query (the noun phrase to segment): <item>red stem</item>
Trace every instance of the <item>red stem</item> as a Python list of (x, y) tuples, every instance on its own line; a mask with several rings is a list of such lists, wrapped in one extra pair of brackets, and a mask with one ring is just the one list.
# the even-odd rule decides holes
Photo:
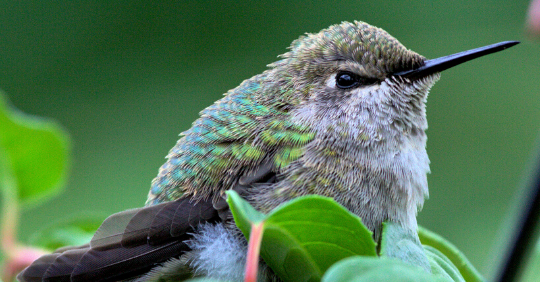
[(252, 226), (249, 240), (247, 256), (245, 274), (245, 282), (257, 282), (257, 277), (259, 261), (260, 246), (262, 241), (264, 226), (263, 221), (258, 223), (253, 223)]
[(2, 195), (2, 213), (0, 221), (0, 251), (4, 252), (9, 259), (14, 256), (16, 252), (17, 243), (15, 238), (19, 212), (19, 208), (17, 194), (17, 183), (10, 168), (8, 166), (8, 159), (2, 151), (0, 151), (0, 191)]

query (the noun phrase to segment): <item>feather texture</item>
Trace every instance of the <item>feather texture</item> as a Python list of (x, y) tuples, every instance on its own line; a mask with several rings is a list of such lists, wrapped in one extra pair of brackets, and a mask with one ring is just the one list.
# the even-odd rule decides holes
[(52, 254), (41, 257), (19, 275), (18, 280), (24, 281), (115, 281), (139, 275), (149, 270), (157, 264), (181, 255), (190, 249), (184, 241), (188, 240), (195, 227), (204, 222), (214, 222), (220, 220), (218, 211), (214, 209), (211, 201), (192, 202), (189, 198), (183, 198), (178, 200), (158, 205), (125, 211), (112, 215), (105, 220), (93, 237), (89, 245), (71, 248), (64, 248)]

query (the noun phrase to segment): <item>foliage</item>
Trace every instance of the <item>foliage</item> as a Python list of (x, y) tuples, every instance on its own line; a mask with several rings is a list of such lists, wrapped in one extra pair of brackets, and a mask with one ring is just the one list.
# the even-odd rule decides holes
[(262, 222), (264, 227), (264, 235), (261, 250), (261, 255), (267, 264), (286, 281), (319, 281), (328, 268), (334, 263), (344, 258), (356, 255), (367, 256), (376, 256), (376, 251), (371, 232), (362, 224), (360, 218), (351, 216), (347, 210), (330, 199), (314, 195), (295, 199), (273, 210), (270, 214), (265, 216), (252, 207), (235, 192), (229, 191), (228, 196), (228, 201), (238, 226), (249, 239), (251, 225)]
[[(421, 246), (418, 234), (414, 234), (397, 224), (384, 223), (379, 254), (376, 250), (376, 242), (372, 239), (371, 232), (361, 223), (361, 219), (341, 206), (332, 199), (314, 195), (297, 198), (278, 207), (267, 215), (262, 214), (254, 209), (234, 191), (228, 191), (228, 201), (237, 225), (248, 239), (252, 226), (262, 223), (264, 231), (261, 246), (261, 256), (277, 275), (285, 281), (465, 281), (464, 274), (468, 281), (482, 281), (481, 276), (470, 275), (477, 272), (458, 250), (445, 240), (422, 228), (422, 239), (430, 244)], [(400, 280), (396, 280), (395, 273), (402, 273)], [(451, 260), (445, 254), (451, 254)], [(457, 267), (453, 262), (460, 262)]]
[(19, 211), (21, 207), (27, 207), (34, 203), (42, 203), (47, 198), (55, 194), (59, 193), (65, 182), (69, 165), (70, 145), (69, 137), (58, 123), (54, 121), (27, 115), (10, 106), (4, 95), (0, 92), (0, 190), (2, 198), (1, 238), (0, 236), (1, 247), (0, 258), (5, 262), (0, 276), (6, 281), (11, 281), (15, 274), (44, 252), (38, 249), (22, 246), (16, 241), (16, 230)]
[[(451, 243), (440, 236), (422, 227), (419, 227), (418, 234), (421, 242), (424, 246), (427, 252), (434, 255), (429, 257), (434, 260), (438, 257), (444, 257), (448, 259), (451, 264), (455, 266), (466, 281), (479, 281), (483, 280), (481, 275), (472, 265), (462, 252), (461, 252)], [(441, 255), (438, 255), (439, 251)]]
[(6, 98), (0, 92), (0, 163), (3, 195), (8, 194), (14, 194), (18, 203), (25, 205), (55, 194), (59, 192), (65, 182), (69, 163), (70, 143), (68, 135), (59, 124), (54, 121), (28, 115), (21, 112), (8, 105)]

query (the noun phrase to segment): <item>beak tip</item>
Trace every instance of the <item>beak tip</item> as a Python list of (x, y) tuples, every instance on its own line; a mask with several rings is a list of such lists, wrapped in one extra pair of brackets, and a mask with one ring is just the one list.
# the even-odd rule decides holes
[(507, 48), (509, 48), (518, 44), (522, 42), (518, 41), (503, 41), (505, 42), (501, 42), (501, 44), (505, 44), (504, 45), (505, 50)]
[(416, 69), (398, 72), (393, 74), (394, 76), (413, 77), (421, 77), (433, 73), (442, 71), (460, 64), (483, 56), (507, 49), (520, 43), (519, 41), (504, 41), (501, 42), (482, 47), (477, 48), (442, 57), (425, 61), (423, 66)]

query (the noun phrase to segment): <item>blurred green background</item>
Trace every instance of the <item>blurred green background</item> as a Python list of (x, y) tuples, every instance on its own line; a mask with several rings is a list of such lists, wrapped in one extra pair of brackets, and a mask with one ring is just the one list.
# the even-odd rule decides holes
[(429, 58), (433, 58), (505, 40), (521, 40), (521, 44), (509, 50), (482, 58), (447, 71), (432, 90), (428, 104), (429, 135), (428, 147), (432, 172), (429, 176), (430, 197), (419, 216), (420, 224), (446, 237), (465, 253), (482, 273), (489, 275), (493, 260), (500, 256), (499, 244), (510, 234), (508, 213), (516, 199), (540, 129), (540, 43), (526, 40), (524, 26), (528, 1), (335, 1), (275, 2), (227, 1), (1, 1), (0, 18), (0, 85), (15, 106), (30, 114), (54, 118), (66, 127), (73, 139), (72, 172), (65, 192), (43, 205), (23, 212), (20, 233), (23, 242), (37, 230), (59, 218), (83, 211), (108, 214), (143, 205), (151, 182), (169, 149), (174, 145), (180, 132), (188, 129), (201, 110), (246, 79), (263, 71), (292, 41), (305, 32), (315, 32), (341, 21), (361, 20), (385, 29), (409, 48)]

